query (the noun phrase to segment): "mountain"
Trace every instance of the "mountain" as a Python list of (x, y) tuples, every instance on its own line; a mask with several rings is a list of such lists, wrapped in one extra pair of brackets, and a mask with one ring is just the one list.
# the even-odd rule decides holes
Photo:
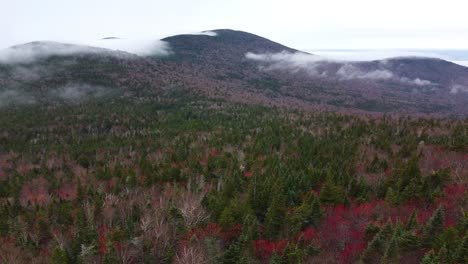
[(220, 29), (194, 34), (177, 35), (161, 39), (170, 49), (169, 55), (138, 56), (130, 53), (99, 48), (51, 42), (35, 42), (13, 47), (0, 53), (0, 86), (3, 91), (19, 90), (25, 93), (40, 93), (29, 96), (39, 97), (39, 101), (50, 101), (50, 91), (74, 84), (103, 87), (115, 91), (114, 95), (143, 97), (148, 96), (165, 96), (172, 87), (180, 87), (202, 95), (230, 101), (267, 105), (272, 105), (312, 110), (335, 110), (347, 112), (386, 112), (416, 115), (423, 114), (468, 116), (468, 68), (439, 59), (411, 57), (397, 58), (364, 62), (346, 62), (331, 60), (297, 50), (247, 32)]

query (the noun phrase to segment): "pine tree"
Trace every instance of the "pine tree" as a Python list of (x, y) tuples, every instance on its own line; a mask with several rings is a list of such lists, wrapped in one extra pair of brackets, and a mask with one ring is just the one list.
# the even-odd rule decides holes
[(437, 236), (443, 231), (445, 219), (443, 208), (441, 205), (433, 214), (431, 217), (428, 221), (424, 229), (424, 235), (423, 239), (426, 246), (431, 246)]
[(463, 238), (461, 242), (456, 250), (456, 261), (458, 261), (460, 263), (468, 263), (468, 234), (466, 234)]
[(53, 252), (50, 260), (52, 264), (66, 264), (71, 263), (68, 255), (66, 251), (60, 247), (58, 246), (57, 245)]
[(413, 212), (410, 216), (410, 217), (405, 227), (405, 229), (409, 231), (409, 230), (413, 230), (413, 229), (417, 228), (418, 225), (416, 212)]
[(277, 238), (281, 229), (284, 220), (285, 210), (285, 197), (283, 193), (283, 185), (280, 181), (275, 186), (272, 194), (273, 198), (272, 199), (266, 215), (265, 224), (265, 236), (271, 240)]
[(449, 252), (447, 246), (445, 245), (443, 245), (440, 249), (438, 253), (438, 258), (440, 262), (440, 264), (446, 264), (451, 263), (450, 258)]
[(343, 204), (345, 200), (344, 194), (340, 192), (339, 187), (335, 186), (330, 176), (323, 185), (320, 192), (320, 200), (322, 203), (335, 204)]
[(281, 256), (278, 255), (277, 252), (274, 252), (269, 261), (269, 264), (282, 264), (282, 260)]
[(434, 252), (432, 249), (430, 252), (426, 253), (421, 262), (421, 264), (440, 264), (438, 257)]
[(387, 238), (391, 235), (392, 231), (392, 229), (391, 222), (388, 222), (375, 236), (369, 243), (367, 247), (364, 251), (361, 256), (361, 261), (365, 263), (370, 263), (375, 261), (376, 256), (382, 255), (383, 253)]
[(321, 207), (320, 200), (314, 194), (313, 196), (313, 200), (311, 204), (311, 208), (310, 221), (313, 226), (316, 227), (318, 226), (323, 217), (324, 213)]
[(398, 261), (399, 257), (398, 240), (396, 232), (394, 232), (394, 234), (391, 239), (384, 253), (381, 263), (399, 263)]
[(286, 248), (282, 256), (282, 263), (287, 264), (300, 264), (302, 263), (303, 253), (301, 249), (294, 243), (291, 242)]
[(394, 191), (392, 187), (389, 187), (385, 196), (385, 200), (388, 204), (392, 205), (396, 205), (398, 202), (398, 198)]

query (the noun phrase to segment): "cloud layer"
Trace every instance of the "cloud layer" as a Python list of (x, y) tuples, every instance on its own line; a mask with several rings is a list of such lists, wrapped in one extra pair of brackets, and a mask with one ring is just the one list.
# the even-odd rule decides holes
[(160, 40), (144, 39), (133, 39), (111, 38), (107, 38), (87, 43), (88, 45), (107, 49), (123, 51), (143, 56), (155, 55), (164, 56), (172, 54), (169, 43)]
[[(332, 59), (321, 56), (300, 52), (292, 53), (283, 51), (279, 53), (270, 53), (258, 54), (249, 52), (244, 56), (248, 59), (263, 63), (259, 67), (263, 70), (269, 71), (274, 70), (287, 70), (293, 72), (304, 71), (312, 76), (319, 77), (329, 77), (336, 78), (339, 80), (391, 80), (398, 81), (408, 85), (425, 86), (437, 85), (429, 81), (420, 78), (412, 79), (401, 77), (386, 68), (385, 61), (382, 61), (380, 70), (378, 69), (367, 71), (359, 67), (359, 63), (348, 61), (341, 61), (336, 59)], [(337, 70), (332, 67), (327, 67), (327, 63), (338, 64), (338, 69)]]
[(17, 106), (35, 104), (42, 101), (50, 101), (48, 100), (60, 101), (73, 104), (82, 102), (87, 100), (99, 98), (115, 94), (114, 89), (107, 87), (78, 83), (70, 83), (56, 88), (51, 88), (45, 93), (37, 93), (26, 91), (19, 89), (12, 89), (12, 88), (0, 91), (0, 108), (16, 105)]
[(129, 54), (113, 52), (111, 51), (122, 51), (138, 55), (146, 56), (151, 55), (164, 56), (172, 53), (168, 43), (160, 40), (134, 40), (114, 38), (107, 38), (84, 45), (66, 44), (57, 42), (47, 41), (33, 42), (15, 46), (6, 49), (0, 50), (0, 63), (30, 63), (42, 58), (56, 55), (60, 56), (82, 54), (106, 54), (112, 56), (126, 57), (130, 56)]

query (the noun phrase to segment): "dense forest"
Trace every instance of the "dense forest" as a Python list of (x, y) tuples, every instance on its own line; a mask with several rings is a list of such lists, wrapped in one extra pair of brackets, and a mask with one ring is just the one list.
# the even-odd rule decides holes
[(467, 200), (468, 160), (468, 120), (377, 115), (351, 115), (321, 111), (316, 112), (250, 105), (198, 97), (187, 91), (174, 88), (170, 97), (140, 100), (122, 97), (113, 99), (97, 98), (82, 102), (15, 106), (0, 109), (0, 263), (468, 263), (468, 229)]

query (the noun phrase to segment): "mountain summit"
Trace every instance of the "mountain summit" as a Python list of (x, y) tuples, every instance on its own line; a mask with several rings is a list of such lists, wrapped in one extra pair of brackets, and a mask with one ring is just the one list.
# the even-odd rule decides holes
[(114, 50), (52, 42), (34, 42), (13, 47), (0, 53), (0, 89), (6, 90), (43, 91), (40, 96), (47, 96), (47, 90), (73, 83), (83, 83), (90, 85), (108, 86), (125, 94), (132, 94), (141, 96), (158, 95), (168, 87), (179, 86), (207, 96), (247, 103), (291, 107), (305, 109), (329, 109), (351, 111), (403, 113), (407, 114), (468, 115), (468, 68), (439, 59), (410, 57), (361, 62), (347, 62), (331, 60), (297, 50), (247, 32), (224, 29), (219, 29), (193, 34), (185, 34), (168, 37), (160, 40), (167, 52), (163, 55), (142, 56)]

